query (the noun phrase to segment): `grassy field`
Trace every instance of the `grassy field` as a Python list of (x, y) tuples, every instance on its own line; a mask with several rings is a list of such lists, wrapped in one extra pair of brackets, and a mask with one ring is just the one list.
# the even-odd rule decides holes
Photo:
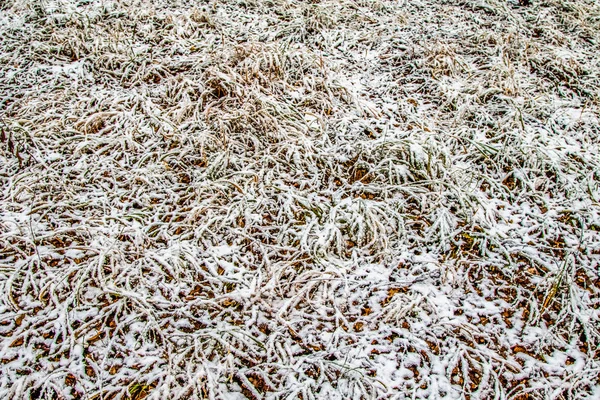
[(0, 2), (0, 397), (7, 399), (519, 399), (600, 399), (600, 4), (593, 0), (532, 0), (528, 6), (512, 0), (197, 0), (5, 0)]

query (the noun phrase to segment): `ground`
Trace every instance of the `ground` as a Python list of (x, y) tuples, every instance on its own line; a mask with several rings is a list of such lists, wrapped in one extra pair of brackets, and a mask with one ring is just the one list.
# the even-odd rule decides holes
[(0, 3), (0, 397), (21, 399), (600, 399), (600, 4), (591, 0), (410, 0), (195, 0), (6, 0)]

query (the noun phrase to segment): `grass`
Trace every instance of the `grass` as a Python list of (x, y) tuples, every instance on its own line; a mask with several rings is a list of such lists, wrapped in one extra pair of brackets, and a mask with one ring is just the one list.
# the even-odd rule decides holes
[(0, 394), (5, 398), (94, 399), (345, 398), (546, 399), (595, 399), (600, 392), (599, 329), (600, 200), (598, 35), (600, 9), (594, 1), (484, 1), (241, 0), (189, 3), (153, 0), (77, 2), (73, 1), (8, 0), (0, 8)]

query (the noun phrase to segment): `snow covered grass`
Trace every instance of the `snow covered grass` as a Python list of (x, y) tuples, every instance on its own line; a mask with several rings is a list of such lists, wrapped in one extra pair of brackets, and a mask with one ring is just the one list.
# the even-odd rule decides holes
[(600, 397), (600, 6), (593, 0), (534, 0), (528, 7), (511, 0), (315, 0), (219, 0), (190, 2), (175, 0), (5, 0), (0, 9), (0, 397), (32, 399), (417, 399), (596, 399)]

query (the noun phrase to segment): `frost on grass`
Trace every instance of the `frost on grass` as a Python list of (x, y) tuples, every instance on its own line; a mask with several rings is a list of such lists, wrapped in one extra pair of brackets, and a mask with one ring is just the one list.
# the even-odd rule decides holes
[(524, 8), (515, 1), (330, 1), (254, 0), (197, 2), (196, 7), (177, 1), (133, 1), (7, 0), (0, 7), (0, 393), (3, 398), (123, 399), (208, 398), (303, 398), (593, 399), (600, 397), (600, 291), (599, 6), (593, 1), (536, 1)]

